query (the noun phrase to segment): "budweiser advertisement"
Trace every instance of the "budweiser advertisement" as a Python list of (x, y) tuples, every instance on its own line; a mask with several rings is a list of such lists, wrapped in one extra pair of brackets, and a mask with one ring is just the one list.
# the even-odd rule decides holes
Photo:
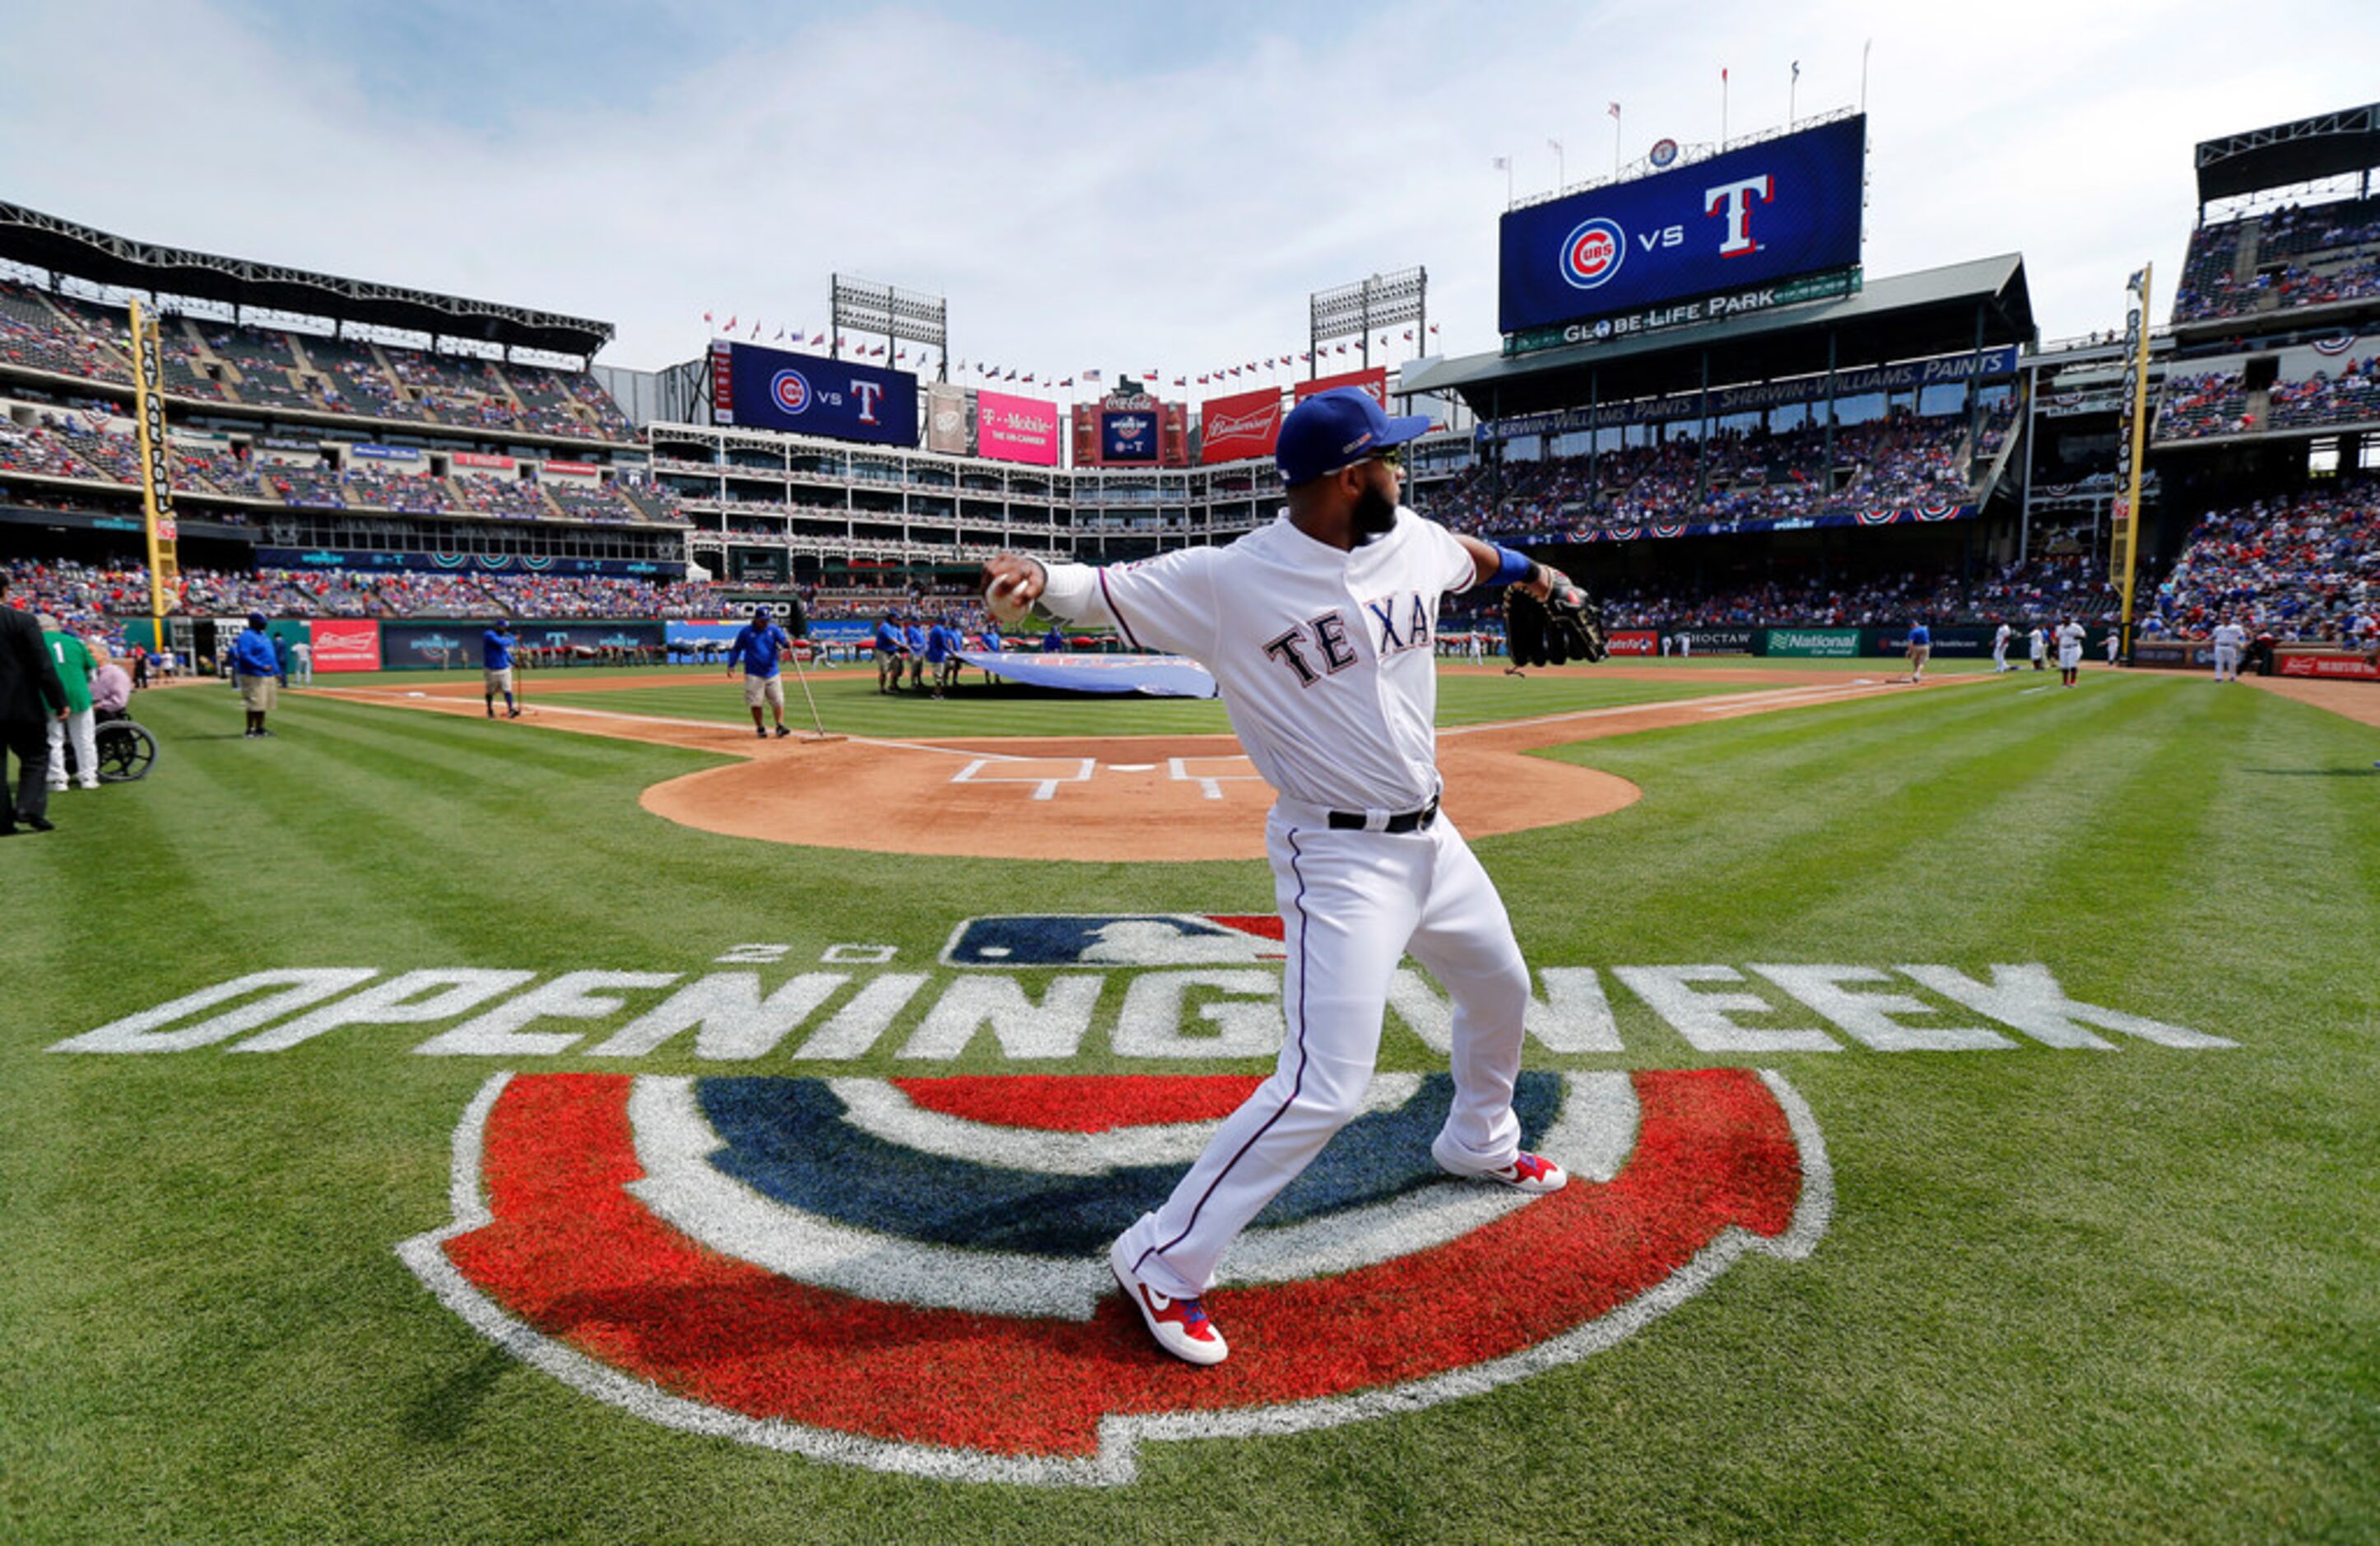
[(2380, 681), (2380, 659), (2365, 655), (2282, 652), (2277, 658), (2277, 671), (2286, 676)]
[(1388, 408), (1385, 366), (1295, 383), (1295, 396), (1299, 401), (1318, 393), (1342, 387), (1354, 387), (1365, 391), (1384, 408)]
[(310, 624), (310, 642), (313, 652), (313, 670), (325, 673), (378, 671), (382, 666), (380, 624), (376, 619), (315, 619)]
[(1283, 399), (1277, 387), (1208, 400), (1202, 405), (1202, 464), (1269, 456), (1273, 454), (1282, 416)]
[(978, 454), (984, 457), (1037, 466), (1053, 467), (1059, 464), (1062, 434), (1060, 410), (1055, 403), (981, 390), (977, 395), (977, 438)]

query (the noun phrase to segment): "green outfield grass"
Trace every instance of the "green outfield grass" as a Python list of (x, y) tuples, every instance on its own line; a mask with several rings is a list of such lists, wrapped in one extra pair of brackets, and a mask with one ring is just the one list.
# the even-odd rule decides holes
[[(464, 1107), (493, 1070), (892, 1075), (1012, 1070), (988, 1035), (947, 1065), (895, 1057), (930, 992), (850, 1062), (706, 1065), (679, 1039), (628, 1067), (581, 1055), (625, 1011), (565, 1053), (509, 1063), (414, 1053), (441, 1025), (350, 1026), (282, 1053), (60, 1054), (54, 1042), (249, 971), (303, 967), (699, 972), (737, 943), (787, 945), (771, 983), (848, 942), (894, 946), (892, 967), (928, 973), (957, 920), (980, 913), (1271, 910), (1262, 863), (1077, 864), (863, 857), (711, 836), (646, 814), (641, 788), (723, 761), (707, 754), (297, 694), (273, 716), (276, 740), (243, 741), (232, 695), (206, 687), (140, 697), (164, 757), (145, 783), (56, 797), (56, 833), (0, 841), (0, 1538), (10, 1541), (640, 1540), (2368, 1540), (2380, 1537), (2380, 732), (2244, 687), (2095, 671), (2073, 692), (2019, 676), (1583, 743), (1546, 753), (1633, 779), (1645, 797), (1610, 818), (1478, 842), (1536, 965), (2046, 963), (2070, 997), (2231, 1039), (2236, 1047), (1912, 1053), (1704, 1053), (1605, 974), (1624, 1053), (1528, 1053), (1535, 1067), (1774, 1066), (1788, 1075), (1823, 1130), (1837, 1192), (1832, 1225), (1805, 1261), (1751, 1258), (1619, 1346), (1486, 1394), (1315, 1432), (1146, 1444), (1137, 1480), (1111, 1490), (929, 1481), (812, 1461), (655, 1427), (501, 1353), (431, 1297), (392, 1248), (446, 1220), (450, 1146)], [(886, 736), (1220, 728), (1215, 704), (883, 700), (851, 669), (816, 676), (832, 727)], [(1447, 724), (1728, 689), (1701, 678), (1737, 662), (1679, 663), (1660, 683), (1447, 678)], [(590, 705), (735, 722), (741, 695), (718, 675), (673, 673)], [(1067, 1073), (1150, 1072), (1111, 1046), (1113, 990)], [(1444, 1066), (1401, 1024), (1383, 1041), (1385, 1068)], [(1258, 1072), (1264, 1063), (1189, 1061), (1160, 1072)], [(528, 678), (531, 703), (568, 693), (556, 673)]]

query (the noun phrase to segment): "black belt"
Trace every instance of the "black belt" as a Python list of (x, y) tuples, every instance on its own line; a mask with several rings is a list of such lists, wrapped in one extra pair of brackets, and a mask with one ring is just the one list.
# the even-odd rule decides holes
[(1331, 830), (1376, 830), (1394, 834), (1402, 834), (1428, 829), (1439, 814), (1439, 801), (1434, 797), (1427, 805), (1418, 810), (1388, 815), (1382, 826), (1373, 829), (1365, 813), (1332, 810), (1328, 815), (1328, 825)]

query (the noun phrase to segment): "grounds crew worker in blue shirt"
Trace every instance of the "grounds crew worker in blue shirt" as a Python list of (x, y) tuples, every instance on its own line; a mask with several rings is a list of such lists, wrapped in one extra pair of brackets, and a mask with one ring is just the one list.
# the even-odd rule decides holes
[(496, 694), (501, 691), (505, 700), (507, 717), (520, 717), (515, 692), (512, 652), (517, 646), (517, 640), (508, 624), (500, 623), (485, 630), (482, 639), (483, 690), (487, 717), (495, 718), (493, 704)]
[(241, 694), (246, 712), (245, 738), (267, 737), (273, 734), (266, 728), (266, 716), (275, 705), (276, 688), (285, 684), (274, 644), (267, 629), (267, 619), (262, 613), (250, 613), (248, 628), (237, 636), (230, 651), (236, 681)]
[(926, 630), (913, 615), (905, 630), (905, 643), (907, 653), (909, 683), (912, 690), (923, 690), (927, 637)]
[(933, 667), (934, 682), (931, 695), (939, 700), (944, 696), (944, 688), (954, 681), (958, 643), (953, 632), (943, 620), (938, 619), (928, 628), (925, 650), (925, 661)]
[(756, 737), (766, 738), (769, 731), (763, 721), (763, 704), (774, 711), (774, 733), (781, 738), (790, 734), (783, 721), (783, 694), (780, 671), (780, 652), (792, 647), (793, 639), (772, 621), (771, 608), (764, 604), (754, 607), (753, 620), (740, 630), (731, 643), (728, 674), (733, 676), (739, 663), (745, 672), (745, 698), (753, 718)]
[(1041, 641), (1041, 651), (1045, 653), (1054, 653), (1062, 652), (1065, 648), (1065, 639), (1059, 625), (1053, 623), (1051, 627)]
[(898, 689), (901, 672), (901, 658), (904, 646), (899, 629), (895, 626), (894, 618), (898, 614), (889, 614), (876, 627), (873, 645), (879, 669), (880, 693), (891, 693)]
[(1930, 629), (1922, 618), (1912, 621), (1906, 635), (1906, 654), (1911, 672), (1910, 680), (1912, 685), (1921, 683), (1923, 672), (1930, 655), (1931, 643)]

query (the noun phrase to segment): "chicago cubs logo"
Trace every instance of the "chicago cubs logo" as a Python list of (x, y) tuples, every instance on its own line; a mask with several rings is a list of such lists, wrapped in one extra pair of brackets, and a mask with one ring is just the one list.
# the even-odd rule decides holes
[(771, 384), (771, 395), (777, 407), (788, 415), (803, 413), (810, 404), (812, 399), (811, 389), (807, 380), (797, 370), (786, 369), (774, 373)]
[[(655, 1423), (834, 1462), (953, 1479), (1110, 1484), (1131, 1480), (1140, 1442), (1281, 1432), (1381, 1417), (1491, 1389), (1609, 1347), (1699, 1291), (1748, 1250), (1796, 1260), (1813, 1249), (1831, 1214), (1831, 1176), (1815, 1120), (1781, 1076), (1732, 1069), (1522, 1075), (1513, 1098), (1524, 1146), (1558, 1155), (1574, 1176), (1565, 1190), (1536, 1198), (1441, 1176), (1428, 1153), (1452, 1092), (1446, 1075), (1380, 1074), (1362, 1112), (1264, 1211), (1226, 1260), (1217, 1295), (1235, 1348), (1227, 1366), (1196, 1370), (1158, 1354), (1106, 1272), (1105, 1246), (1167, 1190), (1258, 1080), (1251, 1076), (813, 1078), (497, 1075), (468, 1105), (453, 1142), (452, 1222), (401, 1244), (398, 1254), (439, 1299), (503, 1349), (581, 1391)], [(1480, 1284), (1498, 1284), (1496, 1315), (1475, 1313)]]
[(1564, 239), (1560, 265), (1563, 279), (1575, 288), (1591, 290), (1599, 287), (1620, 271), (1626, 255), (1626, 239), (1621, 227), (1610, 218), (1597, 216), (1581, 223)]

